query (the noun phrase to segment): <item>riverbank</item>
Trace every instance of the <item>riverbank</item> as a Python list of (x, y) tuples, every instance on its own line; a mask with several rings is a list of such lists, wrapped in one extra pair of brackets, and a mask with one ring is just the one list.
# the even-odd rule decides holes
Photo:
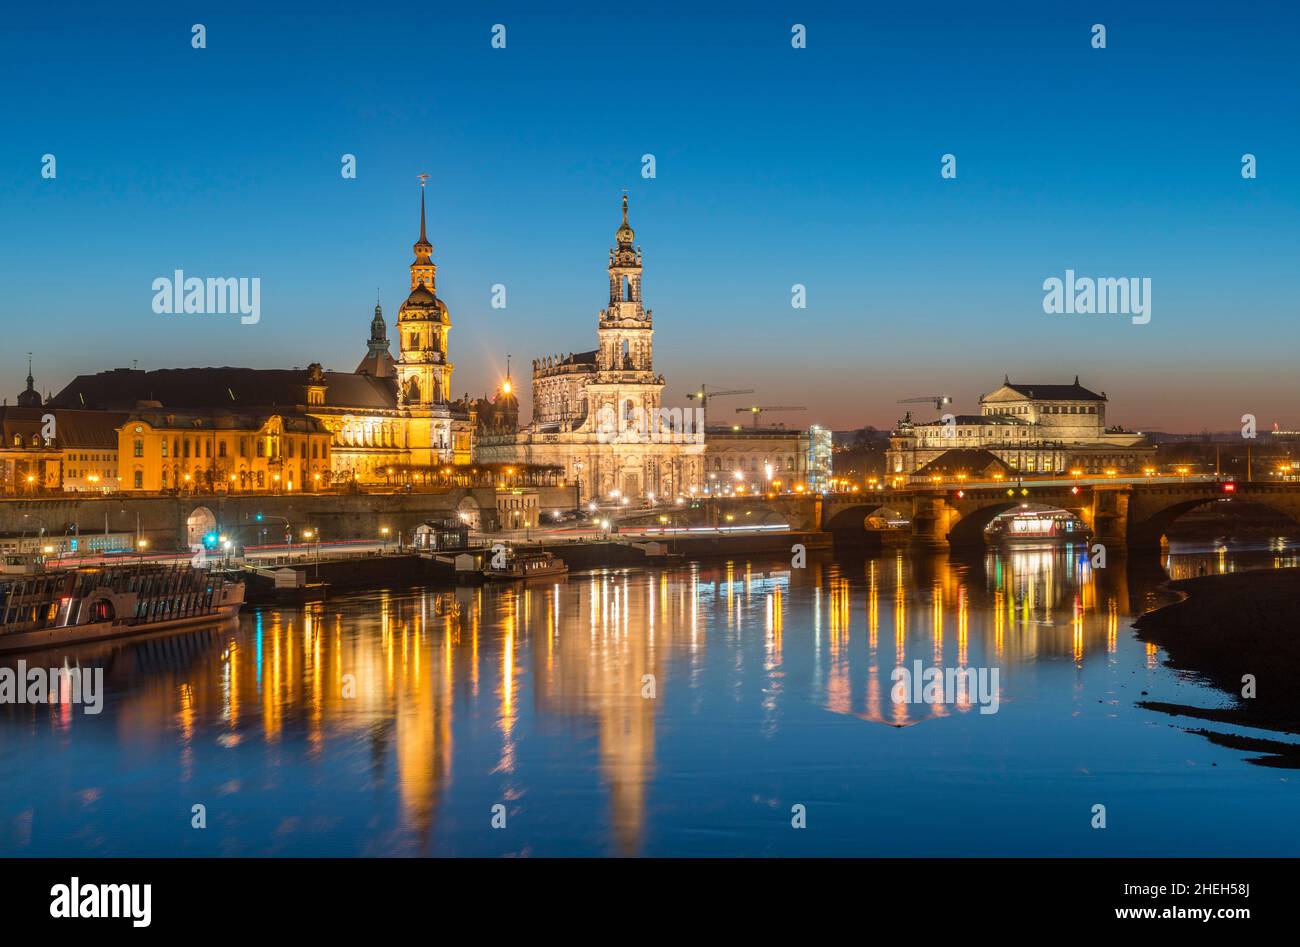
[[(1149, 709), (1206, 720), (1300, 734), (1300, 635), (1296, 634), (1297, 617), (1300, 613), (1300, 569), (1248, 571), (1172, 581), (1166, 587), (1185, 596), (1182, 600), (1140, 616), (1134, 623), (1139, 639), (1160, 645), (1168, 654), (1170, 666), (1198, 674), (1236, 699), (1233, 708), (1210, 710), (1143, 701)], [(1300, 762), (1300, 752), (1289, 743), (1266, 747), (1256, 747), (1292, 757), (1291, 766)], [(1243, 697), (1245, 675), (1254, 677), (1255, 697)], [(1226, 734), (1205, 734), (1220, 743), (1241, 739)]]
[[(246, 600), (251, 605), (300, 602), (328, 597), (330, 593), (434, 585), (454, 585), (459, 578), (452, 560), (455, 550), (440, 557), (392, 552), (323, 560), (307, 554), (291, 562), (268, 562), (259, 570), (248, 569), (245, 574), (247, 583)], [(574, 572), (605, 568), (665, 567), (693, 560), (705, 561), (722, 558), (791, 556), (794, 544), (802, 545), (807, 553), (830, 552), (834, 538), (828, 533), (800, 531), (781, 531), (768, 533), (702, 534), (661, 539), (587, 540), (570, 542), (528, 543), (526, 548), (551, 552)], [(274, 572), (285, 567), (302, 572), (305, 583), (324, 588), (300, 589), (276, 589)], [(484, 548), (473, 550), (482, 556)]]

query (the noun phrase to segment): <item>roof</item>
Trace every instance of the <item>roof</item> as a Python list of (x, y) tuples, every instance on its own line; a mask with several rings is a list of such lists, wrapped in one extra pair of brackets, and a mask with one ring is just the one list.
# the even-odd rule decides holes
[(24, 447), (33, 433), (39, 435), (43, 426), (41, 418), (45, 411), (40, 408), (6, 406), (0, 408), (0, 432), (3, 436), (0, 448), (11, 447), (13, 434), (23, 435)]
[(379, 378), (391, 378), (396, 376), (395, 361), (389, 352), (385, 350), (378, 353), (370, 352), (361, 360), (354, 374), (368, 375)]
[(1034, 384), (1004, 382), (1005, 386), (1028, 398), (1038, 400), (1107, 401), (1106, 397), (1080, 385), (1077, 380), (1072, 384)]
[(128, 414), (122, 412), (59, 409), (54, 412), (55, 418), (56, 444), (62, 449), (82, 449), (115, 450), (119, 447), (117, 429), (125, 423)]
[[(132, 410), (142, 401), (157, 402), (168, 408), (290, 408), (307, 405), (306, 388), (313, 384), (306, 369), (257, 369), (223, 367), (155, 370), (118, 369), (77, 377), (50, 401), (51, 407)], [(396, 392), (392, 380), (362, 374), (325, 372), (320, 383), (326, 387), (325, 403), (328, 407), (396, 409)]]
[(959, 449), (947, 450), (933, 460), (914, 471), (913, 475), (944, 474), (962, 472), (984, 472), (993, 467), (1002, 472), (1010, 472), (1010, 467), (990, 451), (982, 449)]

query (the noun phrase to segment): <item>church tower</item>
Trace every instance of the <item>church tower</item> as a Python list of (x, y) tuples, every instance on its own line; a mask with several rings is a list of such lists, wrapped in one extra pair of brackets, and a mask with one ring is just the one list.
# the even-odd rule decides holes
[[(644, 308), (642, 293), (642, 256), (640, 248), (634, 246), (635, 234), (628, 221), (628, 198), (623, 195), (622, 222), (616, 233), (616, 245), (609, 253), (609, 303), (599, 314), (598, 341), (594, 379), (586, 387), (591, 420), (601, 437), (623, 442), (653, 440), (658, 434), (663, 377), (655, 375), (652, 365), (652, 311)], [(632, 496), (642, 492), (639, 485), (626, 484), (623, 489)]]
[(436, 265), (431, 261), (432, 245), (427, 239), (424, 186), (428, 175), (421, 175), (421, 204), (420, 237), (414, 245), (415, 261), (410, 265), (411, 292), (399, 309), (397, 320), (400, 355), (397, 370), (400, 396), (408, 407), (444, 405), (450, 400), (450, 381), (454, 366), (447, 361), (447, 337), (451, 324), (448, 308), (436, 295)]
[(644, 309), (642, 293), (642, 257), (640, 248), (634, 248), (635, 233), (628, 221), (628, 199), (625, 193), (622, 204), (622, 222), (616, 233), (616, 246), (610, 250), (608, 271), (609, 277), (609, 301), (607, 309), (601, 311), (598, 332), (599, 342), (597, 370), (625, 372), (629, 371), (650, 372), (652, 368), (652, 311)]
[(447, 306), (436, 296), (436, 266), (431, 259), (433, 247), (426, 235), (425, 185), (429, 175), (421, 174), (420, 236), (413, 248), (416, 260), (410, 265), (411, 292), (399, 308), (396, 325), (399, 336), (399, 357), (396, 368), (399, 403), (411, 419), (408, 441), (412, 465), (431, 466), (452, 460), (453, 445), (449, 405), (451, 376), (454, 367), (448, 360), (447, 338), (451, 323)]
[(355, 371), (359, 374), (366, 374), (374, 377), (393, 378), (396, 374), (394, 361), (390, 353), (389, 342), (386, 332), (386, 324), (383, 318), (381, 307), (377, 300), (371, 325), (370, 337), (367, 343), (367, 352)]
[(29, 353), (28, 359), (29, 363), (26, 381), (27, 386), (25, 390), (17, 395), (17, 404), (22, 407), (40, 407), (42, 404), (42, 399), (39, 393), (34, 389), (34, 378), (32, 372), (32, 366), (31, 357)]

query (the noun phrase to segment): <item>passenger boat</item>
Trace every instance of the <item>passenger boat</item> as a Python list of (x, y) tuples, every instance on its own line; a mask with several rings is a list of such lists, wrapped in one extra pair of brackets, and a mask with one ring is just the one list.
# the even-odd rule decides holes
[(244, 582), (238, 575), (181, 564), (118, 565), (0, 575), (0, 652), (23, 651), (218, 622), (236, 618), (244, 600)]
[(1011, 544), (1026, 544), (1086, 542), (1089, 536), (1087, 528), (1081, 520), (1066, 511), (1005, 514), (998, 517), (985, 529), (989, 542)]
[(549, 552), (541, 551), (521, 551), (508, 548), (504, 565), (500, 568), (493, 568), (491, 555), (487, 559), (487, 566), (481, 571), (486, 579), (527, 579), (567, 575), (568, 566)]

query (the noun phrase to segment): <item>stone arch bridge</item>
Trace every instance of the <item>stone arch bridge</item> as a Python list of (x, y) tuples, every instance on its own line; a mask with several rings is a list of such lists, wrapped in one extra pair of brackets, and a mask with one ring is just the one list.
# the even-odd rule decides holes
[(858, 493), (719, 500), (721, 504), (741, 505), (781, 516), (794, 528), (823, 529), (850, 541), (863, 538), (871, 532), (863, 527), (868, 516), (886, 510), (898, 511), (912, 521), (911, 545), (932, 550), (983, 546), (983, 529), (997, 516), (1026, 504), (1052, 506), (1072, 512), (1088, 526), (1095, 540), (1112, 550), (1157, 548), (1170, 523), (1189, 511), (1214, 502), (1235, 502), (1262, 505), (1300, 524), (1300, 483), (1208, 481), (1093, 482), (1068, 480), (972, 486), (923, 486)]

